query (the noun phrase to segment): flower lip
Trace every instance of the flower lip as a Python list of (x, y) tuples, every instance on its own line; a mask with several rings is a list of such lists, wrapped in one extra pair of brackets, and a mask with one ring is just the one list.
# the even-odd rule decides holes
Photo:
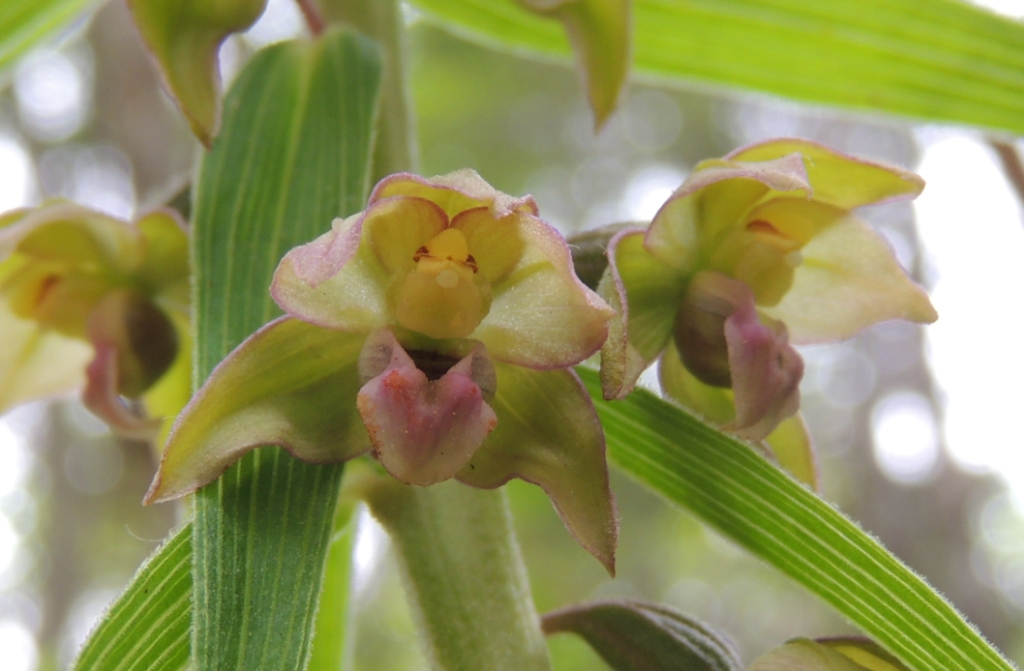
[(393, 477), (405, 483), (425, 486), (451, 478), (466, 465), (498, 422), (475, 377), (483, 371), (493, 389), (495, 374), (484, 346), (477, 342), (471, 351), (434, 380), (430, 380), (398, 342), (391, 330), (384, 329), (373, 334), (366, 341), (359, 362), (360, 377), (365, 376), (386, 359), (384, 369), (361, 386), (357, 399), (357, 405), (379, 461)]

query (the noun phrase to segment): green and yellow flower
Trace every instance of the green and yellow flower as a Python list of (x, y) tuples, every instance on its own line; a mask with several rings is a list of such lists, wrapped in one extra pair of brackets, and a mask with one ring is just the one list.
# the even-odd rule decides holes
[(188, 247), (184, 224), (172, 211), (154, 211), (131, 223), (70, 203), (50, 203), (37, 208), (9, 212), (0, 219), (0, 323), (5, 345), (0, 352), (0, 412), (23, 402), (83, 389), (83, 403), (122, 435), (155, 441), (163, 417), (172, 417), (187, 402), (190, 386), (189, 284)]
[(630, 229), (615, 235), (608, 248), (609, 267), (598, 290), (619, 311), (602, 352), (602, 381), (605, 398), (621, 398), (630, 392), (643, 369), (658, 359), (662, 389), (670, 396), (745, 439), (767, 442), (777, 450), (796, 453), (803, 479), (813, 480), (813, 466), (802, 455), (808, 442), (797, 413), (803, 362), (791, 344), (822, 343), (846, 338), (878, 322), (897, 318), (929, 323), (937, 317), (925, 292), (906, 275), (883, 238), (853, 214), (854, 208), (918, 195), (924, 181), (907, 170), (847, 156), (808, 141), (784, 138), (742, 148), (721, 159), (703, 161), (659, 210), (648, 230)]
[(540, 218), (533, 198), (513, 198), (495, 190), (469, 170), (429, 179), (407, 174), (391, 175), (376, 186), (364, 212), (334, 222), (330, 232), (287, 253), (277, 270), (270, 293), (288, 315), (268, 324), (243, 343), (216, 368), (177, 422), (147, 501), (159, 501), (181, 496), (211, 481), (248, 450), (272, 443), (311, 463), (338, 462), (370, 452), (390, 474), (403, 483), (424, 486), (452, 478), (476, 487), (494, 488), (516, 476), (543, 487), (578, 541), (612, 571), (617, 524), (609, 486), (603, 434), (591, 401), (571, 367), (599, 350), (613, 310), (574, 276), (569, 249), (560, 235)]

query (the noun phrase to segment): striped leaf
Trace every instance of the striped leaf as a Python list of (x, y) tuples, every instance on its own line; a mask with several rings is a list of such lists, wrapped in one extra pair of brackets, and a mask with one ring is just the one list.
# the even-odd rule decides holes
[[(1024, 133), (1024, 25), (958, 0), (871, 0), (634, 0), (634, 71), (641, 76), (667, 82), (689, 82), (755, 90), (809, 102), (885, 112), (934, 121), (961, 123)], [(479, 40), (546, 55), (570, 56), (569, 46), (558, 22), (541, 19), (522, 10), (510, 0), (413, 0), (414, 4), (441, 21), (444, 26)]]
[(114, 603), (96, 626), (73, 667), (73, 671), (177, 671), (187, 668), (189, 662), (192, 584), (192, 528), (186, 524), (172, 535), (139, 570), (127, 589)]
[(597, 372), (581, 368), (577, 369), (594, 399), (605, 430), (611, 457), (623, 470), (672, 502), (686, 508), (766, 562), (774, 566), (820, 597), (915, 671), (1010, 671), (1014, 667), (987, 643), (937, 592), (849, 519), (745, 445), (648, 392), (639, 389), (622, 402), (602, 402)]
[[(242, 72), (226, 98), (221, 130), (200, 168), (195, 209), (194, 242), (198, 381), (205, 379), (215, 365), (243, 339), (280, 312), (267, 293), (273, 271), (284, 252), (327, 231), (333, 218), (360, 210), (367, 193), (372, 129), (379, 84), (380, 58), (374, 43), (349, 32), (333, 31), (314, 41), (285, 42), (259, 52)], [(307, 663), (342, 466), (314, 466), (296, 460), (278, 448), (263, 448), (250, 453), (215, 482), (196, 493), (194, 531), (194, 658), (198, 670), (245, 669), (303, 669)]]
[(7, 66), (41, 40), (99, 4), (98, 0), (3, 0), (0, 4), (0, 68)]

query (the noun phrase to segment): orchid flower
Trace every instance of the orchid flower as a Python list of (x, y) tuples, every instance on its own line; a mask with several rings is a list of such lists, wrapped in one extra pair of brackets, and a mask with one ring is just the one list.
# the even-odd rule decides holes
[(557, 232), (540, 219), (532, 197), (514, 198), (497, 191), (471, 170), (428, 179), (409, 174), (390, 175), (374, 188), (365, 211), (333, 222), (331, 231), (285, 255), (276, 272), (270, 293), (287, 314), (260, 329), (223, 360), (184, 410), (170, 436), (161, 468), (146, 499), (149, 503), (179, 497), (212, 481), (245, 452), (261, 445), (279, 445), (301, 459), (314, 463), (339, 462), (370, 452), (387, 472), (405, 484), (425, 486), (452, 478), (475, 487), (494, 488), (517, 476), (544, 488), (575, 538), (612, 571), (617, 530), (609, 485), (603, 433), (588, 395), (570, 367), (599, 350), (613, 310), (574, 276), (569, 248)]
[(780, 139), (741, 148), (722, 159), (703, 161), (658, 211), (648, 230), (632, 229), (617, 233), (608, 246), (609, 267), (597, 291), (619, 310), (602, 351), (602, 382), (605, 398), (621, 398), (630, 392), (644, 368), (660, 358), (659, 376), (665, 393), (744, 439), (791, 445), (807, 441), (800, 420), (792, 417), (798, 410), (803, 361), (792, 345), (828, 342), (846, 338), (878, 322), (894, 319), (931, 323), (937, 316), (925, 292), (906, 275), (883, 238), (851, 212), (857, 207), (917, 196), (924, 185), (919, 176), (899, 168), (847, 156), (806, 140)]
[[(190, 374), (188, 243), (184, 225), (169, 209), (149, 213), (132, 224), (71, 203), (49, 203), (37, 208), (12, 211), (0, 217), (0, 330), (4, 335), (4, 346), (0, 350), (0, 412), (23, 402), (83, 389), (83, 403), (122, 436), (155, 441), (164, 416), (174, 416), (188, 398)], [(130, 408), (124, 398), (143, 407)]]

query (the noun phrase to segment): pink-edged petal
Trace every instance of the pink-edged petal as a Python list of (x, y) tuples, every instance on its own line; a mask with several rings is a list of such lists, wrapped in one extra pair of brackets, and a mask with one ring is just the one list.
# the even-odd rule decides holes
[(126, 438), (149, 442), (156, 438), (161, 427), (161, 420), (142, 416), (128, 407), (118, 393), (119, 371), (119, 352), (117, 346), (110, 344), (96, 344), (95, 357), (86, 369), (87, 381), (82, 394), (83, 404), (106, 423), (117, 434)]
[(777, 306), (764, 309), (764, 313), (786, 324), (793, 341), (798, 344), (820, 343), (848, 338), (863, 329), (883, 321), (901, 319), (924, 323), (934, 322), (938, 317), (925, 291), (911, 280), (899, 264), (887, 242), (867, 224), (847, 213), (841, 213), (830, 226), (823, 229), (801, 250), (802, 262), (795, 272), (793, 286)]
[(41, 328), (36, 322), (19, 318), (10, 312), (5, 302), (0, 300), (0, 331), (3, 341), (0, 351), (0, 413), (21, 403), (69, 393), (82, 387), (85, 382), (85, 369), (94, 355), (92, 347), (86, 341), (64, 336), (52, 330)]
[(495, 413), (485, 401), (483, 392), (473, 379), (474, 365), (482, 358), (486, 364), (486, 349), (480, 344), (438, 379), (430, 381), (387, 329), (370, 336), (364, 348), (377, 358), (381, 349), (390, 351), (390, 358), (384, 370), (364, 384), (358, 394), (358, 407), (380, 463), (393, 477), (406, 484), (429, 485), (449, 479), (467, 464), (497, 422)]
[(522, 251), (514, 265), (493, 286), (490, 310), (471, 337), (483, 342), (494, 359), (536, 369), (562, 368), (578, 363), (598, 350), (607, 336), (607, 323), (614, 312), (597, 294), (582, 284), (573, 271), (570, 249), (561, 235), (548, 224), (529, 214), (519, 213), (506, 218), (509, 239), (521, 241)]
[(814, 200), (844, 209), (851, 209), (865, 205), (912, 198), (920, 194), (924, 186), (924, 180), (914, 173), (899, 167), (847, 155), (812, 141), (792, 138), (785, 138), (766, 141), (735, 150), (727, 156), (726, 160), (737, 162), (755, 162), (768, 161), (797, 153), (803, 157), (809, 181), (813, 188)]
[(768, 436), (782, 420), (796, 413), (799, 408), (799, 385), (804, 369), (802, 358), (789, 344), (785, 326), (780, 324), (769, 326), (762, 323), (754, 306), (752, 299), (741, 305), (725, 322), (725, 332), (736, 412), (736, 418), (729, 430), (749, 440), (760, 440)]
[(248, 450), (265, 445), (279, 445), (303, 461), (322, 463), (344, 461), (370, 450), (370, 442), (356, 407), (356, 398), (360, 385), (356, 364), (366, 336), (329, 330), (298, 320), (282, 317), (261, 328), (224, 359), (178, 417), (167, 443), (159, 470), (146, 497), (147, 504), (177, 498), (211, 482)]
[(400, 173), (389, 176), (377, 184), (369, 198), (369, 204), (397, 196), (412, 196), (425, 199), (435, 203), (451, 218), (464, 211), (486, 206), (494, 218), (501, 218), (513, 212), (521, 212), (538, 215), (538, 208), (532, 196), (516, 198), (496, 190), (473, 170), (463, 169), (446, 175), (427, 178), (408, 173)]
[[(367, 333), (388, 323), (386, 288), (390, 278), (371, 246), (361, 239), (364, 214), (359, 214), (344, 220), (334, 219), (331, 231), (306, 244), (293, 249), (284, 256), (275, 273), (270, 292), (277, 304), (288, 314), (314, 324), (353, 333)], [(393, 201), (383, 206), (385, 213), (399, 206)]]
[(497, 363), (498, 385), (493, 405), (498, 418), (498, 425), (467, 465), (455, 476), (462, 482), (476, 487), (495, 488), (515, 477), (538, 485), (546, 492), (572, 536), (613, 575), (618, 528), (614, 499), (610, 490), (603, 432), (590, 398), (572, 370), (538, 371)]
[(771, 192), (784, 193), (794, 197), (810, 196), (811, 190), (801, 157), (796, 153), (761, 163), (738, 163), (720, 160), (705, 161), (699, 165), (658, 211), (647, 233), (645, 244), (650, 253), (664, 263), (681, 271), (692, 271), (700, 260), (701, 249), (715, 248), (720, 236), (728, 234), (741, 220), (745, 212)]
[(608, 245), (609, 266), (597, 290), (614, 307), (615, 315), (609, 324), (609, 335), (601, 350), (601, 376), (603, 396), (607, 399), (619, 399), (631, 392), (639, 376), (659, 354), (670, 340), (674, 320), (686, 286), (686, 277), (673, 268), (666, 266), (649, 254), (644, 246), (644, 231), (635, 228), (617, 233)]

